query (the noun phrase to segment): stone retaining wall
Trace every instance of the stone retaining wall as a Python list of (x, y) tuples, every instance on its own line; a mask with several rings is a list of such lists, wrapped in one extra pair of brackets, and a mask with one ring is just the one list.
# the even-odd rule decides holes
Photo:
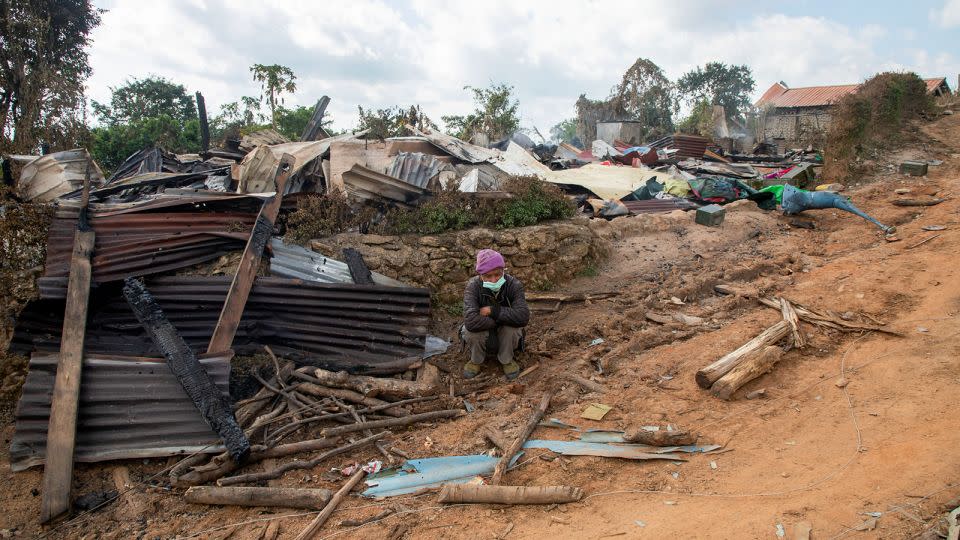
[(476, 252), (484, 248), (494, 249), (503, 254), (507, 262), (508, 272), (522, 280), (528, 290), (543, 290), (571, 279), (588, 266), (597, 264), (609, 252), (609, 244), (586, 225), (586, 220), (576, 219), (571, 221), (553, 222), (515, 229), (495, 230), (479, 228), (430, 236), (407, 235), (395, 236), (349, 233), (312, 241), (312, 249), (340, 260), (343, 247), (353, 247), (361, 253), (370, 269), (410, 284), (430, 288), (440, 303), (457, 303), (461, 301), (465, 282), (473, 276)]

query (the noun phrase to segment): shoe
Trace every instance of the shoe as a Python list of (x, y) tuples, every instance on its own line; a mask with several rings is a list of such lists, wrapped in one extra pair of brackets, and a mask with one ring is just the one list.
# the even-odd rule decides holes
[(481, 365), (473, 363), (468, 361), (463, 368), (462, 375), (464, 379), (471, 379), (475, 377), (480, 373), (481, 369)]
[(512, 381), (518, 377), (520, 373), (520, 367), (514, 360), (506, 364), (503, 364), (503, 370), (507, 380)]

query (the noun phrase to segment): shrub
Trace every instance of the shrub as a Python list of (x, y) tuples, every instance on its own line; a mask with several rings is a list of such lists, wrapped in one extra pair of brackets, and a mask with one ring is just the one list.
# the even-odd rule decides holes
[(825, 154), (826, 161), (824, 175), (832, 181), (844, 182), (856, 175), (866, 172), (859, 163), (869, 153), (883, 149), (899, 142), (906, 126), (910, 122), (931, 112), (934, 100), (926, 93), (926, 83), (914, 73), (881, 73), (868, 80), (854, 93), (843, 97), (833, 111)]

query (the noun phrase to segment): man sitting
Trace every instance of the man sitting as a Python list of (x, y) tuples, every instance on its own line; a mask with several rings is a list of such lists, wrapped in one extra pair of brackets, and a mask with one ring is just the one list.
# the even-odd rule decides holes
[(529, 310), (526, 303), (523, 286), (520, 280), (505, 273), (505, 262), (502, 254), (490, 249), (483, 249), (477, 253), (476, 271), (478, 275), (467, 281), (464, 296), (464, 316), (463, 337), (470, 351), (470, 358), (463, 368), (463, 378), (473, 378), (479, 373), (489, 351), (495, 351), (498, 359), (508, 380), (514, 380), (520, 373), (519, 365), (514, 361), (514, 355), (523, 337), (523, 329), (529, 321)]

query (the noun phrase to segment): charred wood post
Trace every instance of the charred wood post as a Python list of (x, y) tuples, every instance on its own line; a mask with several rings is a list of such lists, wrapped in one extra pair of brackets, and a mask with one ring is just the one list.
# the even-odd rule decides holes
[(302, 142), (313, 141), (328, 137), (328, 135), (322, 126), (322, 120), (326, 109), (330, 101), (329, 96), (322, 96), (318, 101), (314, 109), (312, 116), (304, 130), (300, 140)]
[(210, 142), (209, 126), (204, 98), (198, 90), (196, 93), (196, 101), (200, 126), (201, 144), (201, 151), (206, 152), (209, 150)]
[(133, 312), (152, 339), (158, 349), (166, 359), (169, 367), (210, 426), (223, 440), (234, 461), (242, 462), (250, 452), (250, 444), (234, 415), (231, 405), (199, 362), (193, 352), (166, 317), (159, 305), (141, 282), (132, 278), (126, 278), (123, 290), (124, 295)]
[(359, 251), (353, 248), (344, 248), (342, 252), (352, 278), (355, 284), (362, 285), (375, 285), (372, 274)]

